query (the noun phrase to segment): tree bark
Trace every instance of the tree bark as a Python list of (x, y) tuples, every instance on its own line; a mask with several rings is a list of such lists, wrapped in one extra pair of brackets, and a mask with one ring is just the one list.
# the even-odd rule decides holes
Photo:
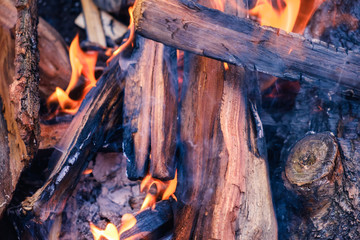
[(18, 12), (18, 17), (15, 28), (15, 73), (14, 80), (10, 87), (10, 95), (11, 101), (14, 107), (14, 113), (15, 119), (18, 124), (21, 137), (25, 144), (27, 151), (27, 163), (29, 163), (36, 153), (38, 148), (40, 131), (39, 120), (40, 101), (39, 94), (39, 71), (38, 66), (39, 60), (37, 32), (38, 17), (37, 14), (37, 0), (18, 0), (15, 5)]
[(213, 10), (207, 8), (188, 0), (138, 0), (136, 4), (134, 14), (136, 31), (141, 35), (177, 48), (238, 65), (246, 66), (249, 70), (255, 70), (278, 77), (297, 80), (303, 78), (314, 80), (328, 81), (360, 90), (360, 85), (358, 79), (360, 72), (360, 54), (330, 45), (315, 39), (308, 40), (300, 35), (292, 33), (288, 34), (270, 27), (262, 27), (248, 19), (242, 19)]

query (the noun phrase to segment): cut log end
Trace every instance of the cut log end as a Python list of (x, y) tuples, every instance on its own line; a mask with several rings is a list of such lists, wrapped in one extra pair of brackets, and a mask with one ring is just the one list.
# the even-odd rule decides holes
[(313, 211), (328, 205), (336, 191), (336, 184), (341, 184), (342, 169), (337, 142), (335, 136), (329, 132), (325, 132), (312, 135), (309, 135), (297, 142), (290, 152), (285, 167), (285, 180), (289, 182), (288, 188), (301, 196), (305, 206), (309, 208)]

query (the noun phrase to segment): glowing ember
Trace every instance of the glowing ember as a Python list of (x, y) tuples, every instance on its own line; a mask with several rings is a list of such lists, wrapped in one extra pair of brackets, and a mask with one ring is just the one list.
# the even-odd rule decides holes
[[(47, 100), (47, 105), (49, 106), (54, 103), (58, 103), (60, 107), (59, 113), (60, 112), (71, 114), (75, 114), (78, 110), (82, 101), (90, 90), (90, 89), (96, 85), (95, 72), (95, 67), (98, 55), (97, 52), (88, 52), (86, 53), (81, 50), (79, 43), (79, 37), (77, 34), (70, 46), (69, 52), (72, 71), (71, 79), (67, 88), (65, 91), (58, 87), (57, 87), (55, 91)], [(81, 75), (85, 76), (85, 86), (81, 95), (78, 99), (75, 100), (70, 98), (69, 94), (76, 86), (78, 82)]]
[(85, 175), (90, 174), (94, 171), (91, 169), (87, 169), (85, 170), (84, 170), (83, 174)]

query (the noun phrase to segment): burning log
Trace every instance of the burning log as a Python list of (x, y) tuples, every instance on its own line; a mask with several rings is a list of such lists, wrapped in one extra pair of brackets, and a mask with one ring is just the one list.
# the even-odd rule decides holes
[(262, 126), (256, 108), (259, 95), (258, 82), (244, 68), (231, 66), (225, 71), (222, 63), (214, 60), (192, 55), (186, 54), (184, 74), (184, 95), (182, 100), (180, 137), (183, 144), (184, 154), (179, 170), (179, 183), (176, 194), (179, 202), (176, 219), (174, 238), (179, 239), (199, 238), (206, 239), (275, 239), (277, 234), (276, 221), (272, 204), (266, 161)]
[(248, 19), (243, 19), (232, 16), (207, 8), (188, 0), (140, 0), (136, 2), (134, 15), (136, 31), (144, 36), (171, 46), (201, 55), (210, 57), (238, 65), (279, 77), (291, 79), (300, 79), (304, 77), (314, 80), (330, 81), (360, 90), (360, 86), (357, 80), (360, 73), (360, 54), (340, 48), (336, 48), (318, 40), (307, 40), (299, 34), (287, 33), (268, 27), (262, 27)]
[[(147, 174), (149, 166), (151, 175), (160, 179), (167, 180), (174, 178), (175, 172), (175, 160), (177, 113), (177, 86), (176, 63), (176, 53), (174, 49), (165, 46), (159, 43), (139, 37), (137, 39), (139, 48), (137, 58), (133, 60), (137, 62), (136, 68), (132, 69), (126, 81), (124, 111), (124, 151), (130, 161), (127, 168), (127, 172), (129, 179), (136, 179), (144, 177)], [(151, 150), (151, 160), (149, 153)]]
[(61, 153), (56, 165), (46, 183), (33, 195), (22, 202), (22, 208), (26, 214), (32, 215), (40, 221), (45, 221), (51, 213), (55, 213), (61, 211), (68, 197), (71, 193), (83, 171), (86, 167), (87, 163), (102, 145), (105, 139), (108, 130), (121, 122), (119, 115), (122, 110), (122, 104), (124, 84), (124, 76), (125, 72), (122, 72), (116, 58), (98, 81), (96, 86), (88, 94), (84, 100), (76, 116), (71, 123), (60, 146), (65, 151)]
[(16, 7), (18, 11), (18, 17), (15, 28), (16, 35), (15, 40), (15, 74), (13, 83), (10, 86), (10, 98), (14, 108), (14, 113), (15, 119), (18, 124), (20, 135), (24, 142), (26, 147), (28, 157), (27, 162), (34, 156), (37, 151), (39, 143), (40, 128), (39, 123), (39, 111), (40, 107), (39, 90), (39, 76), (38, 71), (39, 55), (37, 45), (37, 25), (38, 21), (37, 10), (37, 2), (34, 0), (28, 0), (24, 1), (16, 1)]

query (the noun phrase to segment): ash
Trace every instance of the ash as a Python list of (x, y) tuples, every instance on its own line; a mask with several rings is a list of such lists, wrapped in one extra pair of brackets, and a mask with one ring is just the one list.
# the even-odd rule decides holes
[[(126, 213), (135, 214), (140, 208), (146, 194), (140, 194), (140, 182), (129, 181), (126, 176), (126, 157), (120, 153), (98, 153), (95, 160), (90, 163), (87, 170), (91, 169), (92, 173), (83, 175), (74, 192), (68, 200), (65, 209), (59, 217), (58, 223), (61, 227), (59, 238), (63, 240), (93, 239), (89, 224), (91, 222), (104, 230), (109, 221), (119, 227), (121, 222), (121, 217)], [(56, 219), (50, 232), (56, 235)]]

